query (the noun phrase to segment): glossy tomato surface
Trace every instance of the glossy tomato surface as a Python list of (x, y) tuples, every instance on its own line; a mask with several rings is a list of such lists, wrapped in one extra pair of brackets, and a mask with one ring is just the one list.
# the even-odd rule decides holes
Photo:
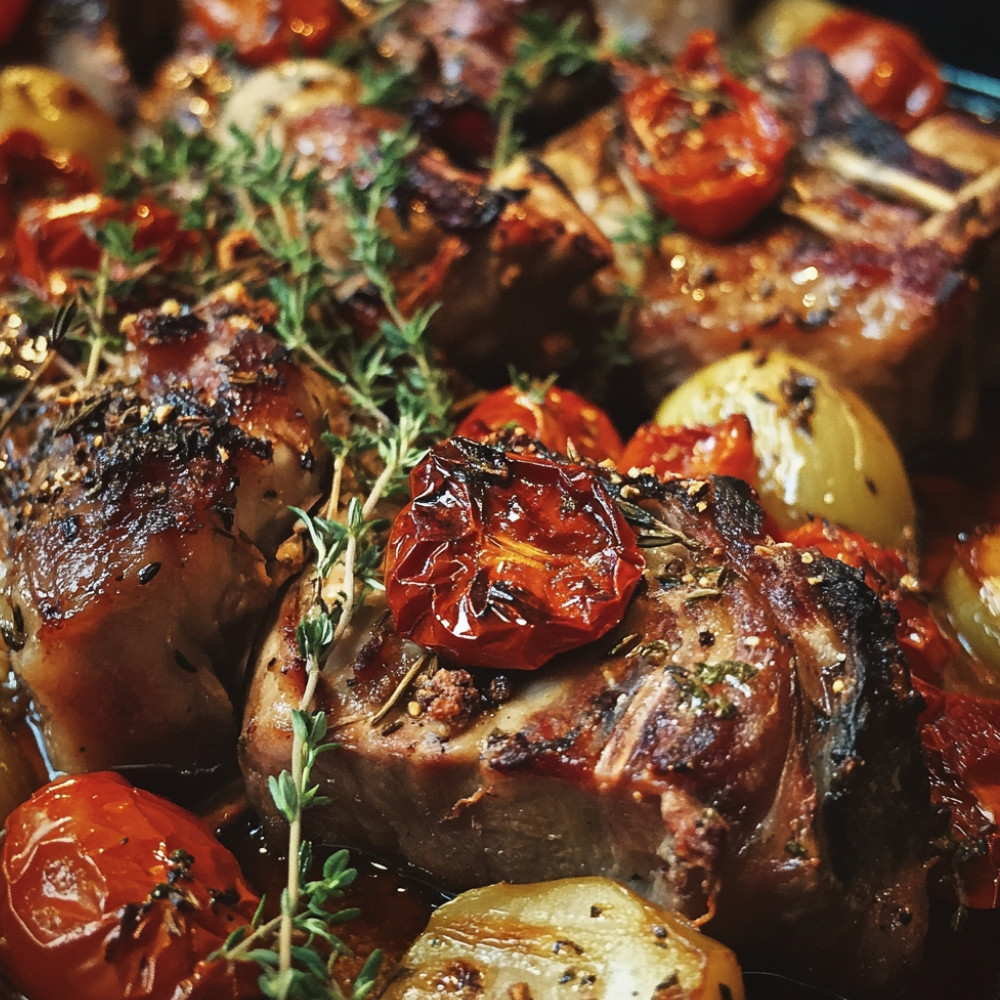
[(936, 62), (913, 33), (901, 25), (855, 10), (844, 10), (833, 13), (822, 21), (802, 42), (826, 53), (832, 64), (848, 81), (868, 107), (903, 130), (909, 129), (939, 109), (943, 102), (946, 89)]
[(637, 469), (642, 470), (650, 469), (659, 478), (675, 476), (701, 478), (711, 475), (733, 476), (754, 484), (758, 475), (758, 462), (753, 449), (752, 428), (745, 414), (736, 414), (714, 424), (687, 426), (663, 426), (653, 422), (640, 426), (625, 447), (620, 464), (623, 470)]
[(927, 703), (921, 719), (921, 737), (930, 773), (932, 802), (949, 810), (949, 827), (945, 841), (944, 856), (932, 873), (936, 877), (938, 890), (966, 906), (987, 909), (1000, 907), (1000, 831), (995, 820), (1000, 813), (1000, 784), (997, 779), (1000, 759), (1000, 699), (944, 691), (917, 678), (915, 684)]
[(205, 960), (234, 929), (249, 922), (259, 902), (245, 883), (236, 860), (198, 819), (166, 800), (133, 787), (115, 773), (97, 772), (64, 778), (47, 785), (9, 816), (0, 856), (0, 965), (10, 980), (32, 1000), (110, 1000), (114, 998), (232, 1000), (257, 995), (252, 963), (233, 965)]
[(50, 199), (29, 202), (21, 208), (15, 233), (15, 245), (20, 275), (41, 298), (58, 298), (73, 284), (72, 272), (77, 269), (96, 271), (101, 264), (102, 250), (94, 235), (110, 221), (132, 226), (134, 251), (152, 253), (155, 260), (162, 264), (176, 263), (200, 247), (200, 235), (182, 229), (177, 214), (149, 200), (128, 204), (94, 193), (87, 193), (68, 200)]
[(93, 191), (97, 188), (97, 177), (84, 159), (77, 155), (55, 155), (38, 135), (26, 129), (13, 129), (0, 137), (0, 231), (7, 233), (13, 231), (18, 206), (31, 199), (65, 197)]
[(635, 536), (602, 478), (591, 468), (529, 454), (506, 453), (456, 437), (433, 449), (411, 475), (412, 500), (395, 519), (388, 546), (386, 577), (387, 600), (400, 633), (465, 665), (511, 670), (537, 668), (557, 654), (599, 638), (620, 621), (645, 564)]
[(709, 239), (720, 239), (736, 234), (776, 197), (784, 184), (784, 165), (792, 144), (782, 120), (760, 95), (727, 72), (711, 31), (695, 32), (671, 71), (642, 73), (622, 99), (630, 136), (623, 147), (627, 165), (660, 211), (673, 218), (681, 229)]
[(507, 430), (522, 431), (551, 450), (565, 455), (570, 447), (579, 455), (599, 462), (608, 458), (617, 461), (622, 451), (622, 442), (610, 419), (601, 409), (574, 392), (541, 383), (522, 385), (511, 385), (490, 393), (466, 416), (456, 429), (456, 435), (479, 441), (488, 440), (493, 434)]
[(231, 42), (239, 60), (254, 66), (269, 64), (296, 55), (316, 55), (329, 45), (346, 22), (346, 18), (337, 0), (190, 0), (187, 6), (189, 18), (206, 31), (209, 37), (217, 43)]

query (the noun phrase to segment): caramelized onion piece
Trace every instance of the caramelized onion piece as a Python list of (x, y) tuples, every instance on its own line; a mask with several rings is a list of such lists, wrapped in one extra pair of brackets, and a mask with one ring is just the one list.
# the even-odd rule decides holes
[(965, 536), (956, 544), (953, 557), (943, 581), (943, 592), (951, 618), (958, 631), (974, 652), (1000, 676), (1000, 524), (981, 527)]
[(743, 1000), (741, 972), (733, 952), (702, 934), (686, 920), (646, 901), (615, 881), (593, 877), (524, 885), (499, 884), (469, 891), (438, 909), (425, 930), (404, 957), (393, 981), (383, 995), (383, 1000), (417, 1000), (445, 995), (474, 995), (454, 988), (460, 982), (479, 984), (478, 996), (547, 1000), (585, 996), (594, 1000), (618, 1000), (629, 997), (668, 997), (672, 1000)]
[(813, 364), (780, 351), (760, 352), (747, 351), (729, 356), (702, 369), (665, 399), (655, 414), (658, 424), (711, 424), (738, 412), (749, 416), (760, 466), (759, 491), (762, 504), (782, 528), (790, 528), (813, 515), (852, 528), (888, 549), (907, 545), (912, 538), (915, 508), (902, 460), (888, 431), (862, 401)]

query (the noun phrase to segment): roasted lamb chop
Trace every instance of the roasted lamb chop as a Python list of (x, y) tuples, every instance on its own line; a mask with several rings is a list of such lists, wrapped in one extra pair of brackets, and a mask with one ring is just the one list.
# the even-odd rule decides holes
[[(487, 183), (482, 174), (456, 168), (440, 150), (420, 145), (414, 151), (407, 185), (397, 193), (392, 212), (383, 212), (380, 220), (390, 233), (399, 255), (393, 274), (405, 312), (434, 307), (429, 331), (444, 360), (476, 384), (499, 385), (509, 365), (543, 377), (556, 371), (578, 378), (592, 368), (602, 327), (609, 325), (608, 315), (594, 312), (598, 297), (590, 279), (611, 262), (611, 244), (548, 169), (539, 164), (520, 159)], [(315, 164), (331, 185), (350, 170), (363, 186), (381, 135), (402, 131), (401, 117), (370, 108), (333, 103), (282, 116), (277, 123), (282, 143), (307, 164)], [(345, 309), (353, 326), (363, 326), (379, 314), (378, 299), (366, 288), (344, 288)], [(332, 199), (323, 215), (320, 250), (336, 260), (346, 245), (340, 209)]]
[(274, 311), (251, 302), (237, 289), (193, 309), (170, 303), (128, 318), (124, 324), (130, 344), (118, 377), (76, 388), (46, 391), (33, 426), (34, 438), (5, 472), (7, 531), (4, 633), (14, 671), (33, 696), (52, 765), (68, 772), (126, 765), (214, 766), (227, 757), (235, 731), (234, 702), (254, 623), (273, 597), (281, 575), (272, 560), (293, 519), (287, 506), (314, 502), (326, 464), (318, 438), (339, 405), (323, 379), (291, 362), (267, 330)]
[[(893, 614), (844, 564), (773, 542), (761, 532), (763, 514), (745, 485), (733, 479), (660, 481), (599, 474), (629, 517), (646, 564), (622, 621), (601, 638), (558, 656), (533, 673), (512, 653), (508, 670), (487, 671), (430, 651), (398, 633), (389, 612), (375, 602), (324, 666), (316, 702), (329, 713), (330, 732), (341, 748), (322, 757), (314, 774), (329, 804), (307, 815), (312, 837), (357, 844), (419, 867), (454, 889), (489, 883), (598, 873), (615, 877), (695, 918), (750, 960), (850, 990), (885, 988), (916, 963), (926, 923), (923, 851), (929, 815), (927, 781), (915, 725), (919, 704), (893, 636)], [(282, 825), (268, 791), (268, 778), (288, 766), (292, 713), (306, 679), (294, 632), (314, 597), (309, 579), (290, 589), (257, 657), (240, 747), (250, 798), (277, 832)], [(504, 453), (467, 442), (440, 446), (433, 462), (461, 451), (470, 467), (452, 474), (464, 482), (503, 475)], [(531, 624), (537, 595), (520, 598), (516, 573), (508, 586), (490, 584), (481, 626), (487, 628), (493, 614)], [(448, 484), (423, 497), (449, 517)], [(511, 540), (504, 560), (543, 558)]]
[(904, 444), (936, 437), (968, 435), (974, 406), (976, 273), (982, 271), (983, 241), (996, 231), (1000, 213), (1000, 150), (983, 135), (975, 158), (957, 152), (970, 146), (971, 128), (951, 115), (923, 124), (912, 142), (867, 110), (819, 52), (803, 50), (766, 67), (761, 84), (769, 103), (781, 112), (795, 142), (783, 195), (749, 224), (726, 238), (710, 239), (679, 228), (642, 246), (629, 239), (622, 220), (646, 212), (646, 198), (630, 168), (629, 146), (636, 142), (625, 104), (604, 110), (550, 143), (543, 156), (601, 228), (615, 240), (618, 270), (638, 294), (630, 325), (630, 348), (650, 406), (700, 367), (743, 347), (783, 348), (815, 361), (858, 391)]

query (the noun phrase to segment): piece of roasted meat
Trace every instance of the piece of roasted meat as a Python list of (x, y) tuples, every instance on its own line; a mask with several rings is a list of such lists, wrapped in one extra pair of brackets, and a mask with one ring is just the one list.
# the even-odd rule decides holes
[[(793, 144), (783, 172), (751, 158), (744, 135), (752, 116), (737, 111), (718, 83), (737, 86), (721, 69), (706, 84), (697, 73), (678, 74), (685, 61), (659, 73), (623, 66), (623, 98), (554, 140), (541, 155), (615, 245), (618, 272), (637, 293), (629, 324), (629, 348), (649, 407), (703, 366), (744, 347), (782, 348), (818, 363), (861, 395), (903, 444), (968, 435), (975, 403), (976, 351), (994, 358), (994, 352), (975, 343), (976, 275), (981, 272), (984, 244), (1000, 222), (1000, 154), (971, 158), (958, 152), (971, 145), (971, 130), (950, 116), (930, 119), (914, 142), (867, 110), (820, 52), (806, 49), (767, 65), (755, 85), (768, 115), (779, 115)], [(770, 204), (753, 182), (760, 176), (777, 181)], [(683, 59), (715, 66), (712, 54), (692, 47)], [(667, 195), (682, 202), (670, 219), (659, 207)], [(705, 173), (706, 148), (712, 148), (715, 174)], [(756, 214), (739, 213), (757, 197)]]
[[(483, 174), (458, 168), (437, 148), (416, 144), (408, 160), (408, 179), (379, 219), (398, 251), (392, 274), (404, 312), (433, 308), (428, 330), (445, 363), (479, 385), (501, 384), (509, 366), (543, 377), (555, 371), (578, 381), (595, 367), (601, 332), (612, 320), (593, 309), (599, 298), (591, 281), (611, 261), (612, 251), (607, 239), (545, 166), (521, 159), (487, 182)], [(349, 173), (360, 188), (371, 182), (371, 163), (378, 161), (380, 137), (401, 133), (405, 124), (400, 116), (364, 106), (322, 102), (307, 110), (285, 113), (278, 121), (282, 143), (306, 164), (317, 167), (323, 180), (332, 186)], [(379, 297), (369, 286), (348, 282), (340, 292), (348, 322), (356, 328), (374, 324), (381, 315)], [(336, 262), (350, 244), (344, 231), (343, 208), (331, 198), (323, 208), (318, 250)]]
[(124, 320), (129, 343), (117, 378), (46, 390), (32, 424), (18, 432), (27, 442), (4, 471), (9, 540), (5, 553), (4, 633), (14, 671), (35, 700), (50, 761), (58, 770), (79, 771), (122, 765), (172, 765), (189, 769), (213, 766), (230, 756), (236, 723), (232, 697), (238, 691), (255, 621), (274, 594), (281, 577), (272, 560), (292, 523), (289, 505), (309, 505), (317, 497), (326, 462), (319, 438), (338, 402), (322, 378), (292, 362), (269, 332), (274, 310), (251, 302), (234, 288), (197, 308), (168, 303)]
[[(609, 874), (698, 919), (751, 962), (859, 992), (887, 987), (917, 961), (927, 921), (923, 856), (929, 813), (927, 780), (915, 724), (920, 705), (894, 637), (893, 616), (855, 571), (816, 552), (775, 543), (762, 533), (763, 514), (744, 483), (730, 479), (659, 481), (595, 471), (627, 519), (645, 559), (642, 574), (618, 625), (535, 669), (512, 645), (507, 669), (483, 670), (446, 654), (455, 645), (440, 629), (536, 628), (538, 606), (559, 596), (523, 588), (532, 567), (545, 561), (543, 533), (524, 502), (496, 506), (489, 498), (491, 482), (509, 489), (517, 455), (462, 441), (468, 467), (437, 479), (415, 474), (423, 504), (439, 503), (442, 523), (457, 524), (458, 482), (479, 497), (471, 520), (486, 537), (478, 571), (460, 572), (464, 541), (426, 545), (427, 556), (453, 568), (453, 591), (470, 586), (452, 620), (440, 612), (432, 650), (399, 634), (388, 611), (375, 602), (324, 666), (317, 697), (340, 749), (322, 756), (313, 774), (330, 803), (306, 816), (313, 838), (357, 844), (423, 869), (455, 890), (505, 879), (516, 882), (586, 874)], [(240, 748), (250, 798), (277, 832), (282, 829), (266, 780), (288, 766), (292, 710), (306, 680), (294, 633), (315, 592), (309, 579), (290, 589), (257, 656)], [(445, 443), (427, 461), (453, 460), (456, 444)], [(571, 587), (559, 609), (568, 616), (578, 599)], [(589, 504), (574, 494), (566, 509), (576, 516)], [(450, 600), (441, 576), (434, 599)]]

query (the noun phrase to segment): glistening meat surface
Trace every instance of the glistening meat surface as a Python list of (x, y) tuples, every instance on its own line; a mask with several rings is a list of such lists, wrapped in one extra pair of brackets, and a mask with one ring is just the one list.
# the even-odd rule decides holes
[(41, 717), (47, 751), (55, 767), (73, 772), (122, 765), (170, 764), (183, 768), (213, 766), (225, 756), (236, 729), (232, 697), (237, 692), (255, 621), (274, 594), (281, 577), (272, 560), (293, 519), (287, 505), (313, 502), (325, 464), (316, 443), (336, 400), (320, 377), (290, 362), (266, 329), (272, 315), (235, 291), (194, 309), (169, 304), (126, 321), (131, 344), (120, 379), (93, 385), (88, 392), (50, 398), (36, 418), (35, 434), (7, 488), (12, 491), (5, 614), (13, 669), (31, 693)]
[[(750, 960), (847, 989), (868, 990), (892, 983), (917, 961), (927, 920), (922, 856), (929, 814), (927, 782), (914, 725), (919, 705), (894, 639), (892, 615), (851, 569), (816, 554), (773, 543), (761, 533), (762, 514), (745, 486), (734, 480), (657, 482), (609, 477), (613, 489), (623, 495), (647, 559), (643, 579), (620, 625), (595, 642), (562, 655), (529, 676), (479, 671), (436, 658), (396, 633), (388, 614), (374, 607), (324, 669), (318, 699), (342, 748), (321, 758), (314, 773), (331, 804), (308, 814), (312, 837), (362, 845), (417, 866), (455, 889), (504, 879), (518, 882), (581, 874), (611, 874), (696, 918)], [(241, 745), (245, 775), (254, 805), (280, 830), (266, 780), (288, 764), (291, 711), (301, 695), (305, 675), (294, 632), (314, 585), (308, 580), (290, 590), (257, 659)], [(416, 675), (388, 714), (376, 714), (411, 669)]]

